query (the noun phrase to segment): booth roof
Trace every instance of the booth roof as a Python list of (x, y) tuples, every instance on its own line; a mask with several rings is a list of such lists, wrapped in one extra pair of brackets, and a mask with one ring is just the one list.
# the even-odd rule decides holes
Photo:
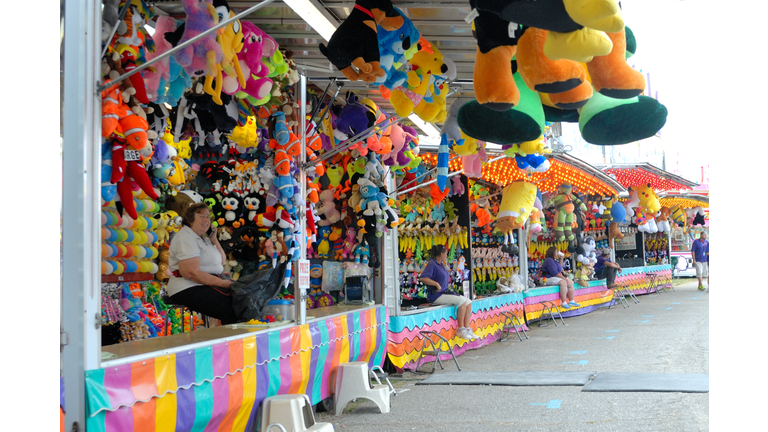
[[(470, 25), (464, 19), (470, 12), (470, 4), (465, 0), (393, 0), (393, 4), (411, 19), (424, 38), (435, 46), (456, 64), (457, 78), (450, 85), (452, 94), (447, 99), (448, 107), (457, 98), (464, 104), (474, 99), (473, 72), (477, 44)], [(343, 89), (338, 98), (343, 98), (346, 91), (351, 90), (363, 97), (368, 97), (387, 113), (394, 113), (391, 103), (382, 97), (378, 88), (362, 81), (350, 82), (337, 70), (331, 67), (329, 61), (319, 50), (319, 43), (327, 44), (326, 40), (284, 2), (274, 3), (254, 12), (246, 18), (275, 39), (280, 47), (292, 51), (295, 64), (308, 75), (308, 86), (322, 92), (331, 78), (344, 83)], [(354, 8), (355, 0), (303, 0), (294, 2), (306, 9), (311, 8), (319, 13), (334, 27), (338, 27)], [(160, 1), (153, 2), (156, 10), (180, 20), (185, 17), (181, 1)], [(228, 0), (229, 8), (238, 13), (256, 4), (253, 0)], [(331, 96), (336, 88), (331, 87)], [(419, 124), (413, 125), (420, 129)]]
[[(524, 180), (535, 184), (543, 192), (555, 192), (561, 183), (570, 182), (576, 191), (582, 194), (598, 194), (604, 196), (626, 194), (626, 189), (618, 182), (599, 170), (583, 161), (565, 153), (553, 153), (548, 155), (551, 166), (548, 171), (541, 173), (529, 173), (525, 170), (520, 170), (517, 166), (514, 158), (503, 158), (483, 166), (482, 173), (482, 178), (489, 183), (503, 187), (513, 181)], [(437, 155), (432, 153), (419, 154), (427, 164), (434, 166), (437, 162)], [(461, 158), (455, 158), (449, 164), (449, 171), (454, 172), (462, 170)], [(489, 154), (489, 160), (499, 155)]]
[(695, 208), (700, 206), (704, 209), (709, 209), (709, 197), (704, 195), (694, 194), (669, 193), (667, 194), (663, 194), (659, 196), (659, 201), (662, 206), (671, 207), (675, 205), (679, 205), (685, 209)]
[(666, 171), (654, 166), (649, 163), (639, 163), (637, 164), (597, 164), (594, 166), (604, 172), (615, 176), (617, 181), (627, 188), (651, 183), (651, 188), (655, 191), (684, 190), (690, 190), (698, 184), (682, 177)]

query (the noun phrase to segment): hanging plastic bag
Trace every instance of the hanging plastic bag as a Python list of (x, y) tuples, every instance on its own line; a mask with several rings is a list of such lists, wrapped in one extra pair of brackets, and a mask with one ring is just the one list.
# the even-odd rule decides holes
[(240, 322), (249, 321), (253, 319), (260, 319), (262, 311), (265, 305), (277, 295), (282, 285), (288, 261), (286, 261), (278, 264), (275, 268), (267, 267), (259, 270), (249, 275), (243, 277), (231, 284), (230, 289), (233, 299), (233, 308)]

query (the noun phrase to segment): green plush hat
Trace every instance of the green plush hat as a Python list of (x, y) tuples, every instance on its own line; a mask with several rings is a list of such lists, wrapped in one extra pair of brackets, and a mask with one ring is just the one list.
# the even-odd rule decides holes
[(520, 92), (520, 99), (517, 105), (507, 111), (495, 111), (475, 101), (468, 102), (461, 107), (458, 114), (458, 122), (461, 129), (466, 135), (479, 140), (499, 144), (514, 144), (534, 140), (540, 137), (544, 130), (545, 117), (540, 98), (537, 92), (530, 90), (525, 83), (519, 73), (515, 73), (514, 77), (516, 85)]
[(668, 111), (666, 107), (654, 99), (643, 95), (628, 99), (614, 99), (595, 92), (588, 102), (582, 109), (580, 114), (579, 123), (581, 134), (584, 140), (592, 144), (601, 145), (617, 145), (626, 144), (653, 136), (665, 125)]

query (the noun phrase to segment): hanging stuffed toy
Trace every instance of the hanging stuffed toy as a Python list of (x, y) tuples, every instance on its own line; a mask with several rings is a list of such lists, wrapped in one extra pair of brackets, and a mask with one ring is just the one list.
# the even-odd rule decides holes
[(126, 142), (116, 139), (112, 145), (112, 172), (110, 182), (117, 185), (117, 192), (124, 210), (135, 220), (138, 216), (133, 198), (133, 185), (136, 185), (143, 190), (150, 199), (157, 200), (159, 197), (153, 188), (151, 181), (141, 160), (141, 156), (139, 152), (129, 147)]
[[(184, 69), (186, 73), (192, 77), (200, 77), (206, 75), (215, 77), (217, 73), (217, 65), (222, 62), (223, 56), (221, 47), (217, 41), (215, 35), (210, 34), (205, 37), (196, 41), (175, 53), (175, 59)], [(182, 4), (186, 15), (184, 23), (179, 26), (175, 32), (165, 34), (165, 38), (174, 46), (181, 44), (203, 33), (216, 25), (219, 19), (218, 14), (213, 5), (213, 0), (183, 0)]]
[(390, 32), (399, 28), (404, 24), (403, 18), (394, 8), (390, 0), (356, 0), (354, 7), (347, 17), (335, 31), (328, 42), (328, 46), (319, 44), (320, 52), (340, 71), (351, 81), (375, 82), (377, 78), (386, 76), (385, 72), (381, 67), (377, 31), (378, 25)]
[(379, 45), (380, 65), (385, 72), (385, 77), (379, 77), (376, 81), (380, 86), (390, 90), (401, 85), (408, 79), (408, 75), (404, 72), (398, 69), (398, 65), (404, 64), (411, 59), (417, 50), (417, 42), (421, 38), (421, 34), (410, 19), (398, 9), (394, 8), (403, 18), (404, 22), (401, 27), (390, 32), (379, 25), (377, 37)]
[(512, 182), (505, 187), (502, 193), (502, 199), (496, 219), (496, 228), (504, 234), (504, 245), (514, 244), (513, 230), (523, 227), (533, 208), (537, 197), (537, 188), (534, 184), (521, 180)]
[(558, 189), (558, 191), (553, 200), (557, 213), (557, 224), (555, 230), (555, 240), (560, 241), (568, 239), (569, 241), (574, 239), (574, 235), (571, 229), (573, 222), (573, 214), (577, 205), (582, 212), (586, 211), (586, 207), (576, 195), (572, 193), (572, 187), (570, 183), (562, 183)]

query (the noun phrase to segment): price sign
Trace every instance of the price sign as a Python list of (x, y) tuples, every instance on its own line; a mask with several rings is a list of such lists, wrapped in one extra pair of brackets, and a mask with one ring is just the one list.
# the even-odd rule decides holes
[(132, 149), (125, 149), (124, 152), (124, 159), (127, 161), (139, 161), (142, 159), (139, 151)]
[(299, 289), (304, 290), (308, 290), (310, 287), (310, 260), (299, 260), (298, 263), (299, 268), (298, 277), (298, 283)]

